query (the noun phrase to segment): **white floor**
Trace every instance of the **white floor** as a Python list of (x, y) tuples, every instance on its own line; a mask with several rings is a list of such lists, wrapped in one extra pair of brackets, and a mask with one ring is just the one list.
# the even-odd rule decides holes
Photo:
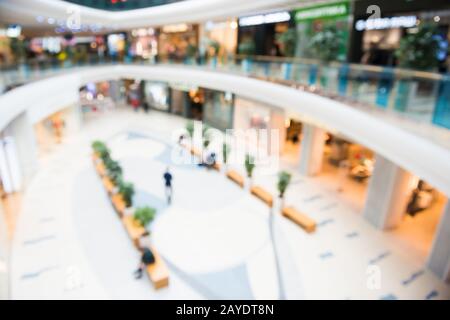
[[(185, 120), (156, 112), (146, 115), (125, 111), (118, 111), (86, 124), (79, 134), (72, 136), (46, 156), (38, 173), (26, 193), (13, 245), (11, 298), (70, 299), (275, 299), (281, 296), (290, 299), (450, 299), (450, 288), (424, 269), (422, 261), (407, 253), (396, 239), (371, 227), (352, 206), (321, 184), (320, 180), (295, 175), (285, 203), (294, 205), (318, 221), (318, 230), (310, 235), (277, 213), (272, 213), (265, 205), (226, 179), (222, 173), (207, 171), (192, 165), (171, 165), (174, 178), (174, 202), (169, 208), (165, 203), (162, 175), (170, 159), (172, 131), (184, 127)], [(95, 139), (105, 139), (123, 166), (126, 179), (134, 183), (137, 191), (136, 202), (140, 205), (150, 204), (158, 209), (158, 215), (151, 227), (151, 240), (168, 264), (170, 271), (170, 287), (156, 292), (147, 279), (134, 280), (132, 274), (139, 258), (111, 206), (93, 169), (90, 157), (90, 143)], [(274, 192), (276, 176), (256, 176), (255, 182)], [(278, 280), (272, 238), (275, 244), (280, 268), (281, 284)], [(370, 286), (371, 280), (380, 271), (380, 286)], [(270, 227), (271, 216), (273, 220), (273, 234)]]

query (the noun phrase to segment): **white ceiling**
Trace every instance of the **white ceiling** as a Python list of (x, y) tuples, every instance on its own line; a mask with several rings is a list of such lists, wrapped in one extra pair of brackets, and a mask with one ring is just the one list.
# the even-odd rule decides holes
[[(79, 9), (82, 24), (87, 26), (96, 25), (104, 28), (123, 29), (129, 29), (139, 27), (159, 26), (169, 24), (187, 22), (198, 22), (238, 16), (259, 12), (301, 5), (306, 3), (317, 2), (317, 0), (195, 0), (188, 0), (166, 5), (128, 11), (114, 12), (95, 9), (76, 5), (60, 0), (0, 0), (0, 23), (16, 23), (28, 27), (56, 27), (47, 22), (48, 18), (63, 22), (70, 16), (69, 9), (74, 7)], [(41, 17), (45, 20), (39, 23), (36, 17)]]

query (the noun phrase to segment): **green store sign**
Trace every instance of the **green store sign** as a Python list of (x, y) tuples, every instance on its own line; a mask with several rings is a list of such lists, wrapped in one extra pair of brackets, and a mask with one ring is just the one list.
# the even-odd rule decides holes
[(296, 22), (300, 22), (312, 20), (317, 19), (327, 19), (348, 16), (350, 9), (350, 5), (348, 1), (343, 1), (339, 2), (331, 3), (310, 7), (304, 8), (299, 9), (295, 11), (295, 18)]

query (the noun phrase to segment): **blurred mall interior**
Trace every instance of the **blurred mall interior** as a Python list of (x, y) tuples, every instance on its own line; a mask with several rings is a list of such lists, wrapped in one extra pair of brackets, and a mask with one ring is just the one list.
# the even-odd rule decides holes
[[(0, 299), (420, 299), (450, 300), (450, 1), (441, 0), (0, 0)], [(141, 260), (142, 278), (136, 279)]]

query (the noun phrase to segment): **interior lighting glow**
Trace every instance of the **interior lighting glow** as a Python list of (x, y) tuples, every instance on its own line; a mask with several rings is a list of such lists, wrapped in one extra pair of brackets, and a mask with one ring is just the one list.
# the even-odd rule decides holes
[(272, 23), (285, 22), (290, 20), (291, 18), (290, 13), (286, 11), (282, 11), (284, 12), (279, 12), (262, 15), (260, 15), (245, 17), (239, 19), (239, 26), (248, 26), (265, 24)]
[(418, 21), (416, 16), (396, 16), (398, 17), (374, 18), (363, 20), (358, 20), (355, 25), (355, 29), (359, 31), (368, 30), (380, 30), (384, 29), (405, 28), (410, 28), (416, 26)]

